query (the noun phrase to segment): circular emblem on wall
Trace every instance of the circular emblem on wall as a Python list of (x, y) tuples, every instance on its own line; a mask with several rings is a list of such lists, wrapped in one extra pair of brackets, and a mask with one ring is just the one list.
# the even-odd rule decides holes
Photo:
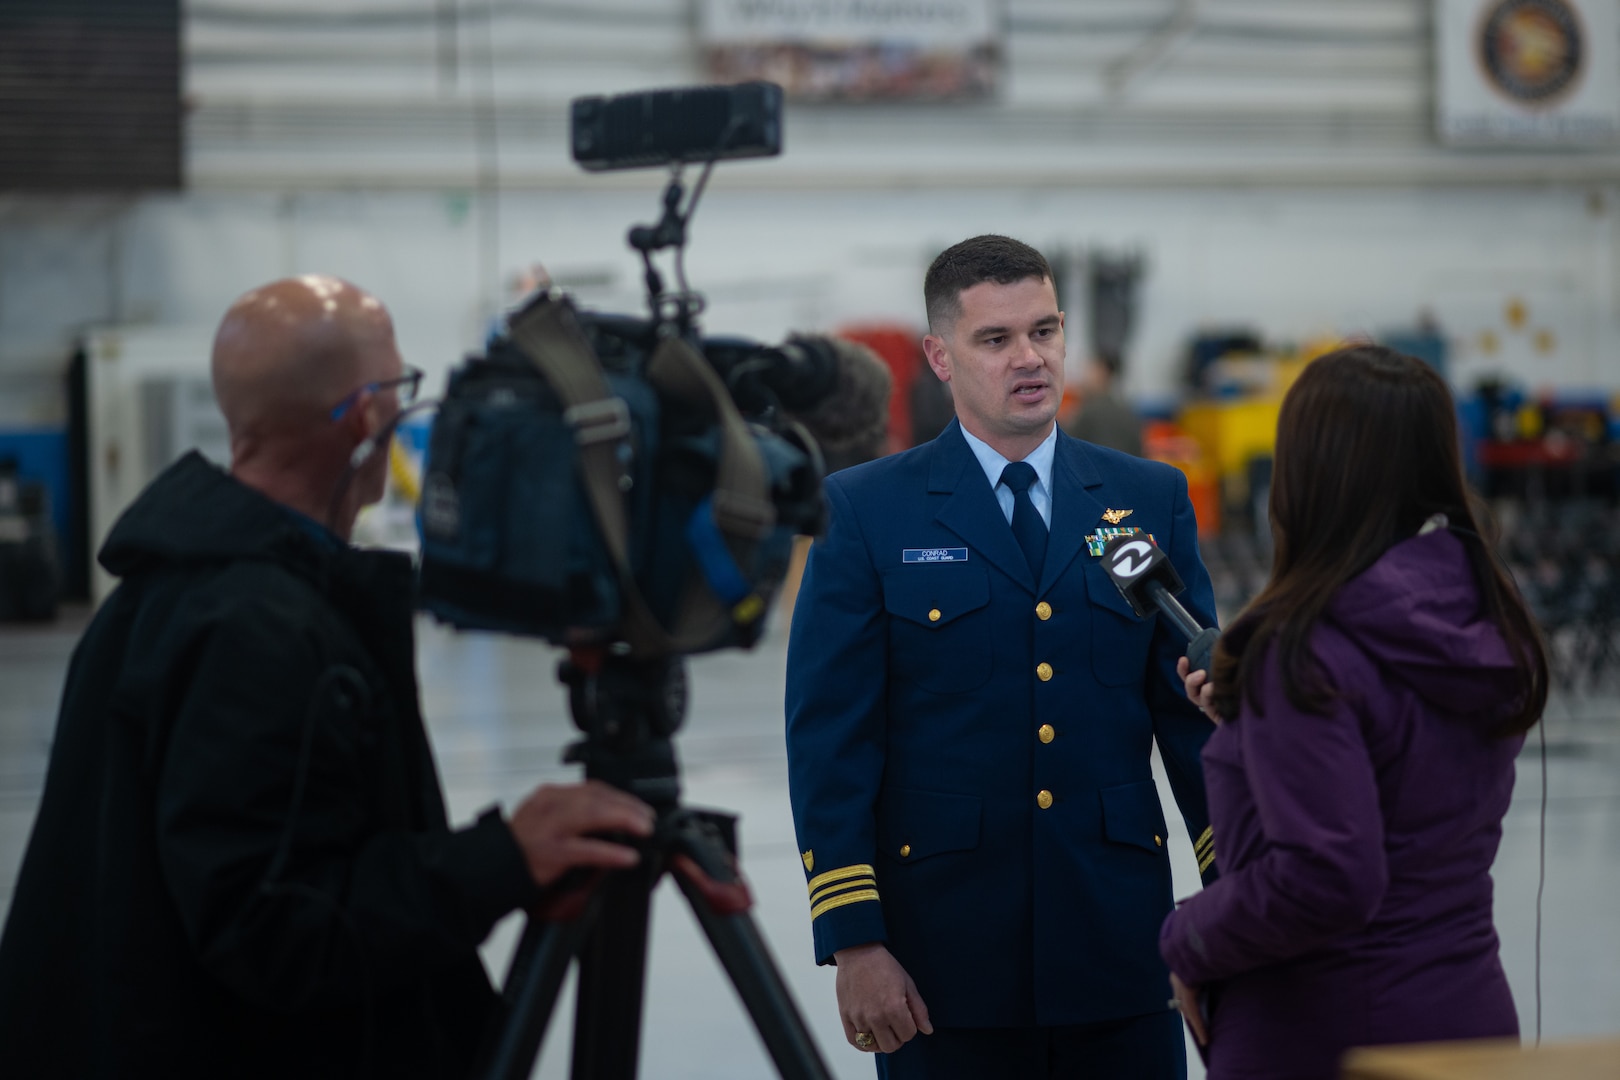
[(1481, 64), (1490, 84), (1514, 102), (1531, 105), (1548, 105), (1566, 96), (1578, 81), (1586, 59), (1582, 27), (1576, 9), (1565, 0), (1503, 0), (1486, 8), (1478, 37)]

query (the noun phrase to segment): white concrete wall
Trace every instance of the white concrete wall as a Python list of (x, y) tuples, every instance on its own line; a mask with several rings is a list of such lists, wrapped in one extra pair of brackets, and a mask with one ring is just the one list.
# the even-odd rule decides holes
[[(770, 192), (728, 183), (724, 174), (710, 185), (693, 226), (687, 276), (711, 300), (706, 329), (776, 339), (788, 331), (873, 319), (921, 322), (920, 281), (927, 262), (943, 246), (979, 231), (1002, 231), (1046, 248), (1137, 250), (1148, 260), (1128, 385), (1144, 395), (1171, 388), (1187, 336), (1203, 325), (1249, 325), (1272, 341), (1409, 327), (1426, 308), (1455, 339), (1454, 374), (1460, 385), (1486, 370), (1503, 371), (1536, 386), (1620, 388), (1615, 266), (1620, 192), (1612, 185), (1518, 187), (1198, 188)], [(315, 270), (341, 274), (374, 289), (391, 305), (409, 360), (436, 373), (481, 341), (487, 315), (502, 304), (503, 283), (527, 262), (541, 261), (595, 307), (640, 310), (640, 264), (623, 243), (627, 226), (655, 218), (659, 178), (648, 173), (637, 190), (518, 192), (487, 200), (465, 192), (202, 193), (144, 198), (102, 214), (47, 208), (34, 219), (0, 218), (0, 369), (36, 372), (60, 363), (83, 325), (144, 323), (193, 328), (200, 370), (212, 325), (235, 296), (270, 277)], [(498, 200), (498, 230), (487, 244), (480, 237), (485, 205)], [(1525, 304), (1529, 318), (1515, 331), (1503, 314), (1514, 298)], [(1074, 310), (1071, 344), (1082, 342), (1082, 315)], [(1487, 330), (1499, 343), (1494, 355), (1479, 349)]]
[[(1458, 380), (1495, 368), (1533, 385), (1618, 386), (1620, 155), (1611, 147), (1549, 152), (1452, 150), (1432, 135), (1432, 30), (1428, 0), (1007, 0), (1003, 89), (994, 101), (961, 105), (789, 108), (783, 157), (720, 167), (692, 229), (689, 278), (711, 298), (708, 329), (775, 338), (787, 330), (872, 318), (920, 321), (919, 278), (933, 252), (975, 231), (1004, 231), (1041, 246), (1135, 248), (1149, 258), (1128, 386), (1140, 396), (1168, 391), (1185, 337), (1204, 324), (1250, 324), (1271, 340), (1408, 326), (1427, 308), (1455, 338)], [(51, 199), (0, 194), (0, 395), (37, 396), (88, 326), (144, 324), (188, 329), (201, 356), (210, 329), (233, 296), (273, 276), (316, 269), (351, 276), (392, 304), (411, 361), (436, 371), (476, 344), (513, 271), (539, 259), (590, 302), (620, 310), (639, 306), (639, 269), (622, 242), (627, 225), (653, 219), (662, 178), (649, 172), (588, 177), (567, 161), (567, 102), (571, 96), (702, 80), (690, 0), (327, 0), (198, 0), (186, 6), (187, 192), (126, 198)], [(1527, 305), (1528, 323), (1514, 331), (1502, 313), (1513, 298)], [(1189, 9), (1188, 32), (1155, 37)], [(4, 414), (49, 415), (50, 404), (6, 409)], [(1476, 346), (1489, 330), (1499, 345), (1489, 356)]]

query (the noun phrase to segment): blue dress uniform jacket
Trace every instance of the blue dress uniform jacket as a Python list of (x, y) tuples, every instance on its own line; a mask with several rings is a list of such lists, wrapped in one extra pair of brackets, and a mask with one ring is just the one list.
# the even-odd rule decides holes
[(1206, 878), (1214, 871), (1199, 753), (1213, 726), (1186, 700), (1173, 669), (1186, 644), (1165, 621), (1137, 618), (1086, 546), (1111, 509), (1131, 511), (1121, 525), (1152, 534), (1189, 586), (1181, 601), (1203, 625), (1213, 625), (1212, 587), (1198, 556), (1195, 518), (1180, 471), (1057, 434), (1049, 542), (1037, 582), (956, 421), (932, 443), (829, 476), (830, 526), (813, 546), (794, 614), (785, 694), (791, 799), (807, 881), (818, 963), (845, 947), (883, 940), (913, 978), (936, 1027), (1064, 1026), (1164, 1011), (1168, 982), (1157, 948), (1158, 930), (1173, 902), (1165, 820), (1149, 765), (1155, 736)]

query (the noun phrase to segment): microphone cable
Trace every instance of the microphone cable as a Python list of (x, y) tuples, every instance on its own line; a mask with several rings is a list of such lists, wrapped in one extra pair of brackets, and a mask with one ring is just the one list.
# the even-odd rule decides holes
[[(1537, 721), (1541, 784), (1538, 833), (1538, 876), (1535, 907), (1534, 963), (1535, 1027), (1536, 1032), (1534, 1046), (1539, 1047), (1542, 1040), (1543, 1013), (1542, 964), (1543, 905), (1546, 880), (1546, 831), (1549, 801), (1548, 765), (1545, 720), (1544, 716)], [(1461, 526), (1447, 524), (1450, 532), (1473, 538), (1512, 583), (1517, 584), (1518, 580), (1501, 552), (1476, 531)]]
[(1535, 1047), (1540, 1047), (1542, 1036), (1542, 935), (1543, 897), (1546, 878), (1546, 827), (1548, 811), (1548, 770), (1545, 719), (1537, 724), (1540, 755), (1541, 784), (1538, 883), (1536, 898), (1535, 969), (1536, 1027)]

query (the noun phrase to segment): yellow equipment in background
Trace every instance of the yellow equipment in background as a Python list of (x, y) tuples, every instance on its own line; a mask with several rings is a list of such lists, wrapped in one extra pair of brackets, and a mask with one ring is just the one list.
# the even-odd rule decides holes
[(404, 501), (413, 506), (418, 502), (420, 495), (420, 479), (419, 468), (412, 464), (408, 453), (399, 439), (390, 440), (389, 453), (389, 473), (393, 484)]
[(1241, 388), (1236, 396), (1201, 399), (1183, 407), (1176, 420), (1181, 429), (1199, 445), (1204, 467), (1214, 470), (1226, 508), (1248, 503), (1250, 466), (1258, 458), (1270, 458), (1274, 452), (1280, 404), (1285, 393), (1310, 361), (1345, 344), (1339, 338), (1324, 338), (1309, 342), (1292, 353), (1254, 355), (1219, 359), (1211, 367), (1216, 379)]

